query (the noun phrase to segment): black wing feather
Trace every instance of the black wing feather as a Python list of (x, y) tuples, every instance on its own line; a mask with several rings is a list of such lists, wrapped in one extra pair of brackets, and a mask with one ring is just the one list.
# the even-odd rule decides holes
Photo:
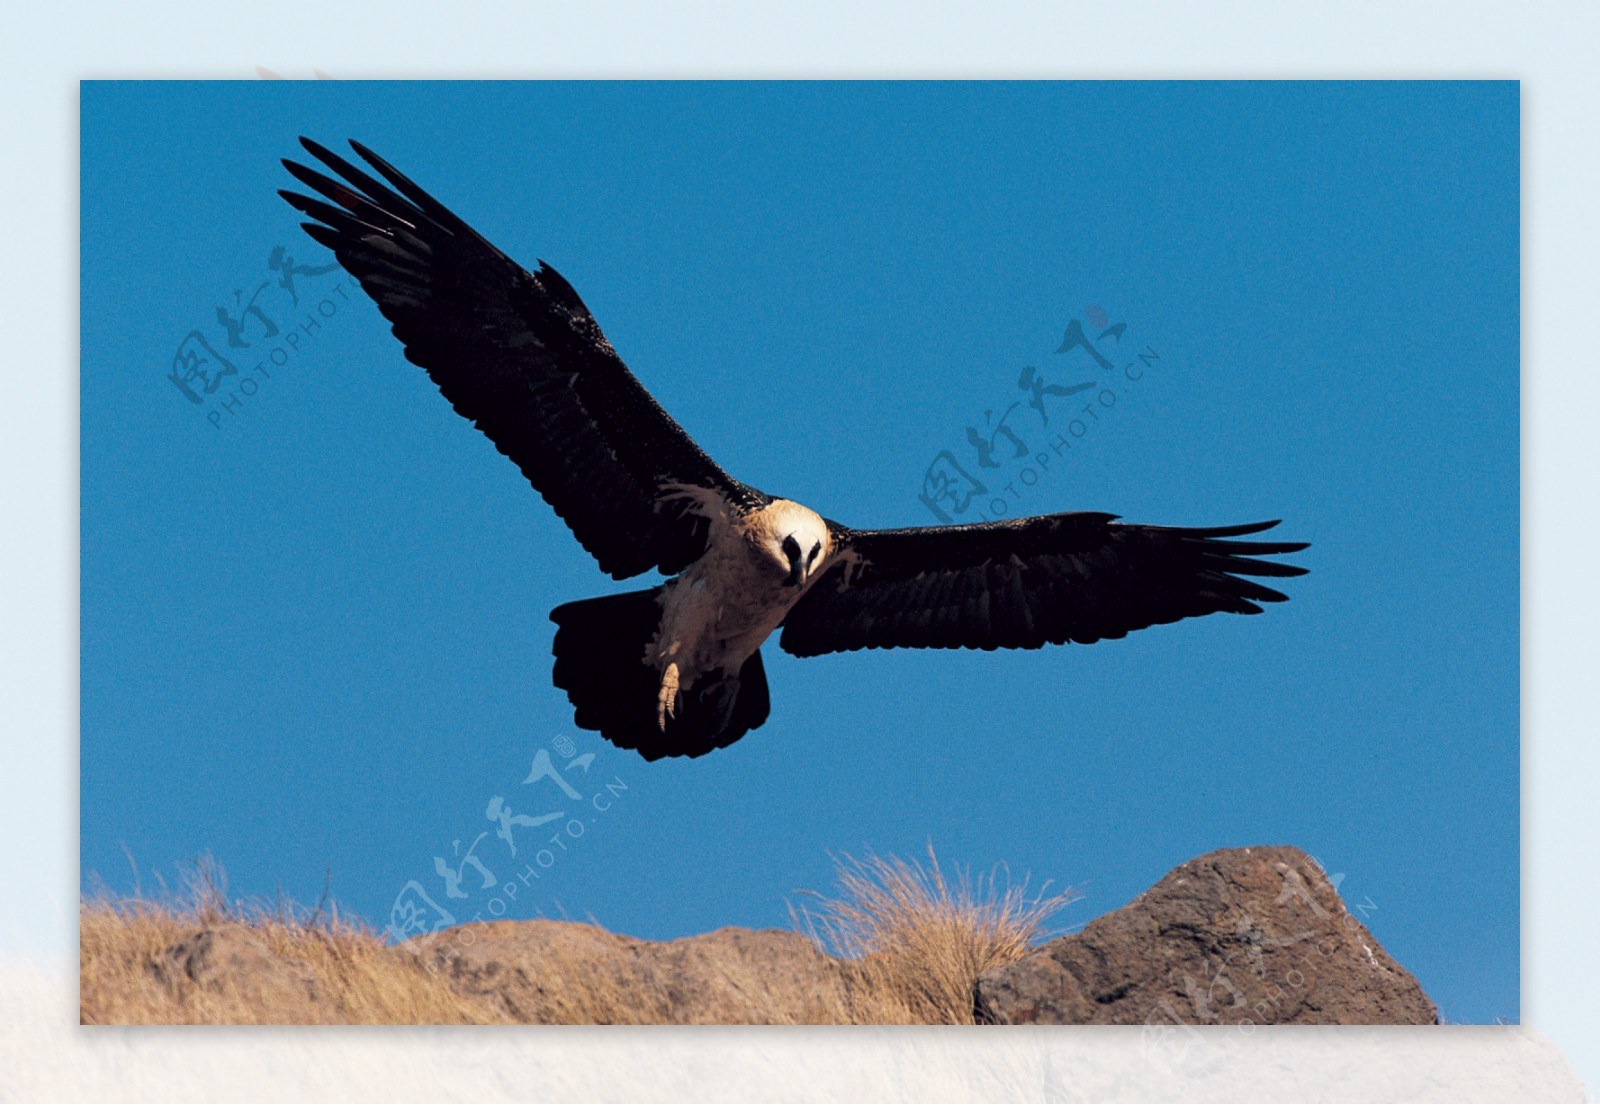
[(1038, 648), (1044, 645), (1118, 638), (1143, 627), (1219, 612), (1260, 613), (1259, 603), (1285, 601), (1286, 595), (1244, 577), (1304, 575), (1304, 567), (1254, 558), (1298, 552), (1305, 543), (1229, 540), (1263, 532), (1277, 521), (1208, 529), (1119, 524), (1112, 514), (1077, 512), (971, 525), (860, 532), (831, 522), (838, 561), (788, 613), (779, 644), (800, 657), (866, 648)]
[(519, 266), (433, 197), (363, 146), (350, 143), (382, 181), (309, 139), (300, 140), (339, 180), (289, 160), (283, 163), (295, 178), (322, 198), (284, 191), (284, 199), (317, 222), (302, 224), (310, 236), (327, 247), (376, 302), (411, 361), (424, 368), (457, 412), (471, 420), (524, 474), (607, 572), (619, 580), (656, 568), (668, 574), (682, 570), (704, 553), (709, 523), (692, 500), (671, 494), (672, 484), (711, 489), (735, 512), (761, 506), (767, 497), (731, 478), (714, 463), (656, 402), (622, 362), (571, 285), (542, 261), (536, 274)]

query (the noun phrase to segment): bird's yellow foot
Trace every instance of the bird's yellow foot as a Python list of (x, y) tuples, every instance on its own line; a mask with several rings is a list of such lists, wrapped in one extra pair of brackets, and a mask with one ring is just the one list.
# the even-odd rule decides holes
[(663, 672), (661, 685), (658, 695), (658, 726), (663, 733), (667, 726), (668, 717), (675, 717), (679, 694), (679, 669), (677, 663), (669, 663)]

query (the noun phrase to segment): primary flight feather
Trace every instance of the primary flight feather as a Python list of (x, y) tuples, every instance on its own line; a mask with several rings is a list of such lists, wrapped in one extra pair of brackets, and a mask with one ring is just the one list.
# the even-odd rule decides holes
[(1261, 557), (1300, 551), (1304, 543), (1248, 540), (1277, 522), (1195, 529), (1126, 524), (1105, 513), (1073, 512), (981, 524), (883, 530), (852, 530), (792, 501), (767, 495), (727, 475), (662, 409), (621, 361), (574, 289), (542, 260), (535, 273), (522, 268), (388, 163), (355, 141), (350, 145), (376, 176), (308, 139), (301, 143), (333, 176), (286, 159), (288, 171), (314, 194), (279, 193), (314, 221), (302, 224), (373, 297), (411, 361), (425, 369), (448, 401), (514, 462), (608, 574), (622, 580), (654, 569), (673, 578), (649, 589), (565, 604), (555, 609), (554, 680), (575, 707), (575, 723), (647, 758), (699, 755), (726, 746), (766, 721), (770, 706), (759, 646), (781, 626), (780, 647), (798, 657), (870, 648), (1020, 648), (1117, 638), (1144, 627), (1217, 612), (1253, 614), (1287, 596), (1247, 577), (1300, 576), (1306, 569)]

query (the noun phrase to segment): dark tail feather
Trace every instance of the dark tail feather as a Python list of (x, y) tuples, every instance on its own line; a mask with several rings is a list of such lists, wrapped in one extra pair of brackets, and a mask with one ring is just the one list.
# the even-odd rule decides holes
[(668, 716), (665, 731), (658, 724), (659, 673), (645, 663), (645, 649), (658, 630), (661, 612), (660, 587), (563, 604), (549, 615), (558, 627), (554, 642), (553, 684), (565, 691), (574, 708), (577, 727), (596, 731), (618, 747), (637, 750), (647, 761), (669, 756), (699, 756), (730, 744), (765, 722), (771, 706), (760, 651), (749, 657), (736, 677), (710, 672), (682, 693), (675, 716)]

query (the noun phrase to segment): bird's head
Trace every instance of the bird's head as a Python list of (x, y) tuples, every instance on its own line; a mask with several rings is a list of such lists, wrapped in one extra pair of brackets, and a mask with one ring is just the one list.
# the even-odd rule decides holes
[(782, 573), (784, 585), (801, 588), (820, 571), (831, 550), (831, 538), (825, 521), (816, 513), (801, 505), (787, 500), (777, 500), (760, 512), (755, 529), (757, 535), (760, 555)]

